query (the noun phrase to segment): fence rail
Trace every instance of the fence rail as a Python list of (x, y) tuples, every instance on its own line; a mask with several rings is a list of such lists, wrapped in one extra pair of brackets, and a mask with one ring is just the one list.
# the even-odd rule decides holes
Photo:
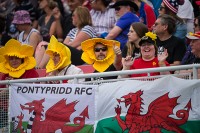
[(193, 79), (197, 79), (198, 75), (197, 69), (200, 68), (200, 64), (193, 64), (191, 65), (186, 65), (174, 66), (166, 67), (152, 68), (144, 69), (130, 70), (118, 71), (110, 72), (96, 73), (86, 74), (70, 75), (60, 76), (44, 77), (38, 78), (22, 79), (10, 80), (0, 81), (0, 84), (18, 83), (25, 83), (42, 82), (56, 80), (63, 80), (70, 79), (74, 79), (74, 83), (79, 83), (78, 80), (79, 79), (87, 78), (102, 77), (112, 76), (125, 75), (135, 74), (146, 73), (156, 72), (171, 71), (184, 70), (188, 69), (192, 69), (193, 70), (192, 77)]
[[(185, 79), (197, 79), (198, 75), (198, 73), (197, 69), (200, 68), (200, 64), (193, 64), (191, 65), (174, 66), (168, 67), (155, 68), (143, 69), (134, 70), (118, 71), (112, 72), (96, 73), (86, 74), (72, 75), (60, 76), (50, 77), (46, 77), (27, 79), (22, 79), (10, 80), (0, 81), (0, 84), (7, 84), (7, 85), (11, 83), (27, 83), (40, 82), (56, 80), (73, 79), (74, 79), (74, 83), (85, 84), (92, 84), (97, 83), (95, 84), (104, 83), (115, 82), (117, 81), (134, 79), (135, 80), (153, 80), (164, 76), (166, 75), (152, 76), (142, 77), (134, 78), (112, 79), (114, 80), (103, 80), (95, 81), (81, 82), (77, 81), (80, 79), (87, 78), (101, 77), (112, 76), (124, 75), (128, 74), (128, 75), (132, 74), (149, 73), (154, 72), (173, 71), (181, 70), (192, 69), (193, 73), (187, 73), (177, 74), (173, 74), (173, 76), (174, 76)], [(4, 108), (7, 108), (9, 100), (9, 89), (7, 88), (0, 88), (0, 133), (4, 132), (8, 132), (9, 123), (8, 118), (9, 112)]]

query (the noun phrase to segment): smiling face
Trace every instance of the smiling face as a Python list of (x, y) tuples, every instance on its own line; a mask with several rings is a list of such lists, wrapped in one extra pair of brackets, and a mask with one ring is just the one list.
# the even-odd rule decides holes
[(107, 54), (107, 49), (108, 51), (107, 46), (104, 45), (100, 43), (97, 43), (94, 47), (94, 52), (97, 60), (102, 60), (106, 58)]
[(60, 55), (57, 53), (53, 53), (53, 59), (55, 67), (59, 62), (60, 60)]
[(10, 56), (8, 57), (9, 63), (9, 65), (13, 68), (17, 68), (23, 63), (23, 59), (15, 56)]
[(151, 43), (147, 42), (143, 42), (141, 45), (140, 50), (141, 48), (142, 59), (146, 61), (153, 60), (151, 59), (155, 58), (155, 51), (156, 53), (155, 46)]

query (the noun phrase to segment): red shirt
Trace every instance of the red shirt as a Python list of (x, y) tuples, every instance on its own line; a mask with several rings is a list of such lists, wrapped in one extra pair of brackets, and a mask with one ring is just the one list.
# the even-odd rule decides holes
[[(35, 78), (39, 77), (39, 76), (36, 70), (32, 69), (30, 70), (26, 70), (24, 74), (19, 78), (17, 79)], [(0, 107), (4, 108), (5, 110), (6, 111), (8, 107), (7, 108), (8, 104), (7, 102), (9, 101), (7, 101), (8, 99), (3, 100), (5, 101), (0, 101)], [(10, 76), (8, 74), (4, 74), (1, 79), (1, 80), (5, 80)], [(0, 88), (6, 88), (6, 85), (0, 85)]]
[[(35, 69), (29, 69), (31, 70), (26, 70), (24, 74), (20, 77), (18, 78), (14, 78), (17, 79), (22, 79), (31, 78), (35, 78), (39, 77), (39, 75)], [(4, 74), (0, 80), (5, 80), (10, 77), (9, 76), (8, 74)], [(0, 88), (6, 88), (6, 85), (0, 85)]]
[[(153, 68), (160, 67), (158, 63), (158, 60), (156, 56), (153, 60), (149, 61), (145, 61), (141, 58), (135, 59), (134, 63), (133, 64), (130, 68), (131, 70), (134, 69), (138, 69)], [(129, 77), (140, 77), (147, 76), (147, 73), (144, 73), (140, 74), (133, 74)], [(153, 76), (160, 75), (160, 72), (154, 72), (150, 73), (150, 76)], [(169, 64), (166, 60), (165, 62), (166, 66), (169, 66)]]

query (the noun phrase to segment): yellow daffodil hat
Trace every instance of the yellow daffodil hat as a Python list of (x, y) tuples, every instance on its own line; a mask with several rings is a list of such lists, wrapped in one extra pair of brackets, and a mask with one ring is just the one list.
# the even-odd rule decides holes
[[(10, 74), (8, 75), (14, 78), (18, 78), (22, 76), (25, 72), (27, 70), (33, 69), (36, 65), (36, 61), (34, 57), (33, 58), (34, 51), (33, 47), (29, 45), (23, 44), (23, 45), (18, 41), (14, 39), (10, 39), (5, 45), (5, 46), (0, 48), (0, 72), (4, 73), (5, 74)], [(15, 56), (24, 59), (23, 63), (17, 68), (14, 68), (9, 65), (9, 56)]]
[[(83, 52), (81, 57), (83, 61), (84, 61), (88, 64), (93, 64), (93, 67), (99, 72), (104, 72), (114, 61), (115, 56), (113, 48), (114, 45), (120, 47), (120, 42), (113, 40), (108, 40), (100, 38), (92, 38), (94, 39), (89, 39), (81, 43), (81, 45)], [(105, 59), (101, 60), (96, 59), (96, 57), (94, 51), (94, 47), (96, 43), (97, 43), (99, 42), (105, 45), (105, 47), (106, 45), (108, 49), (107, 51), (107, 55)]]
[[(49, 61), (46, 66), (46, 72), (48, 73), (56, 70), (61, 69), (71, 64), (71, 52), (69, 48), (63, 44), (59, 42), (58, 41), (55, 37), (55, 36), (52, 35), (50, 39), (50, 44), (49, 42), (48, 47), (46, 51), (46, 52), (50, 57)], [(54, 65), (53, 57), (53, 53), (56, 53), (60, 55), (60, 60), (58, 64), (56, 65)]]

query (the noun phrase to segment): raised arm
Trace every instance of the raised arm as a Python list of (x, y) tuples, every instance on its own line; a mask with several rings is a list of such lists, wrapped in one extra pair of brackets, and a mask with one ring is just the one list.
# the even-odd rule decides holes
[(122, 29), (120, 27), (116, 26), (114, 26), (114, 27), (108, 34), (105, 38), (105, 39), (114, 40), (122, 31)]

